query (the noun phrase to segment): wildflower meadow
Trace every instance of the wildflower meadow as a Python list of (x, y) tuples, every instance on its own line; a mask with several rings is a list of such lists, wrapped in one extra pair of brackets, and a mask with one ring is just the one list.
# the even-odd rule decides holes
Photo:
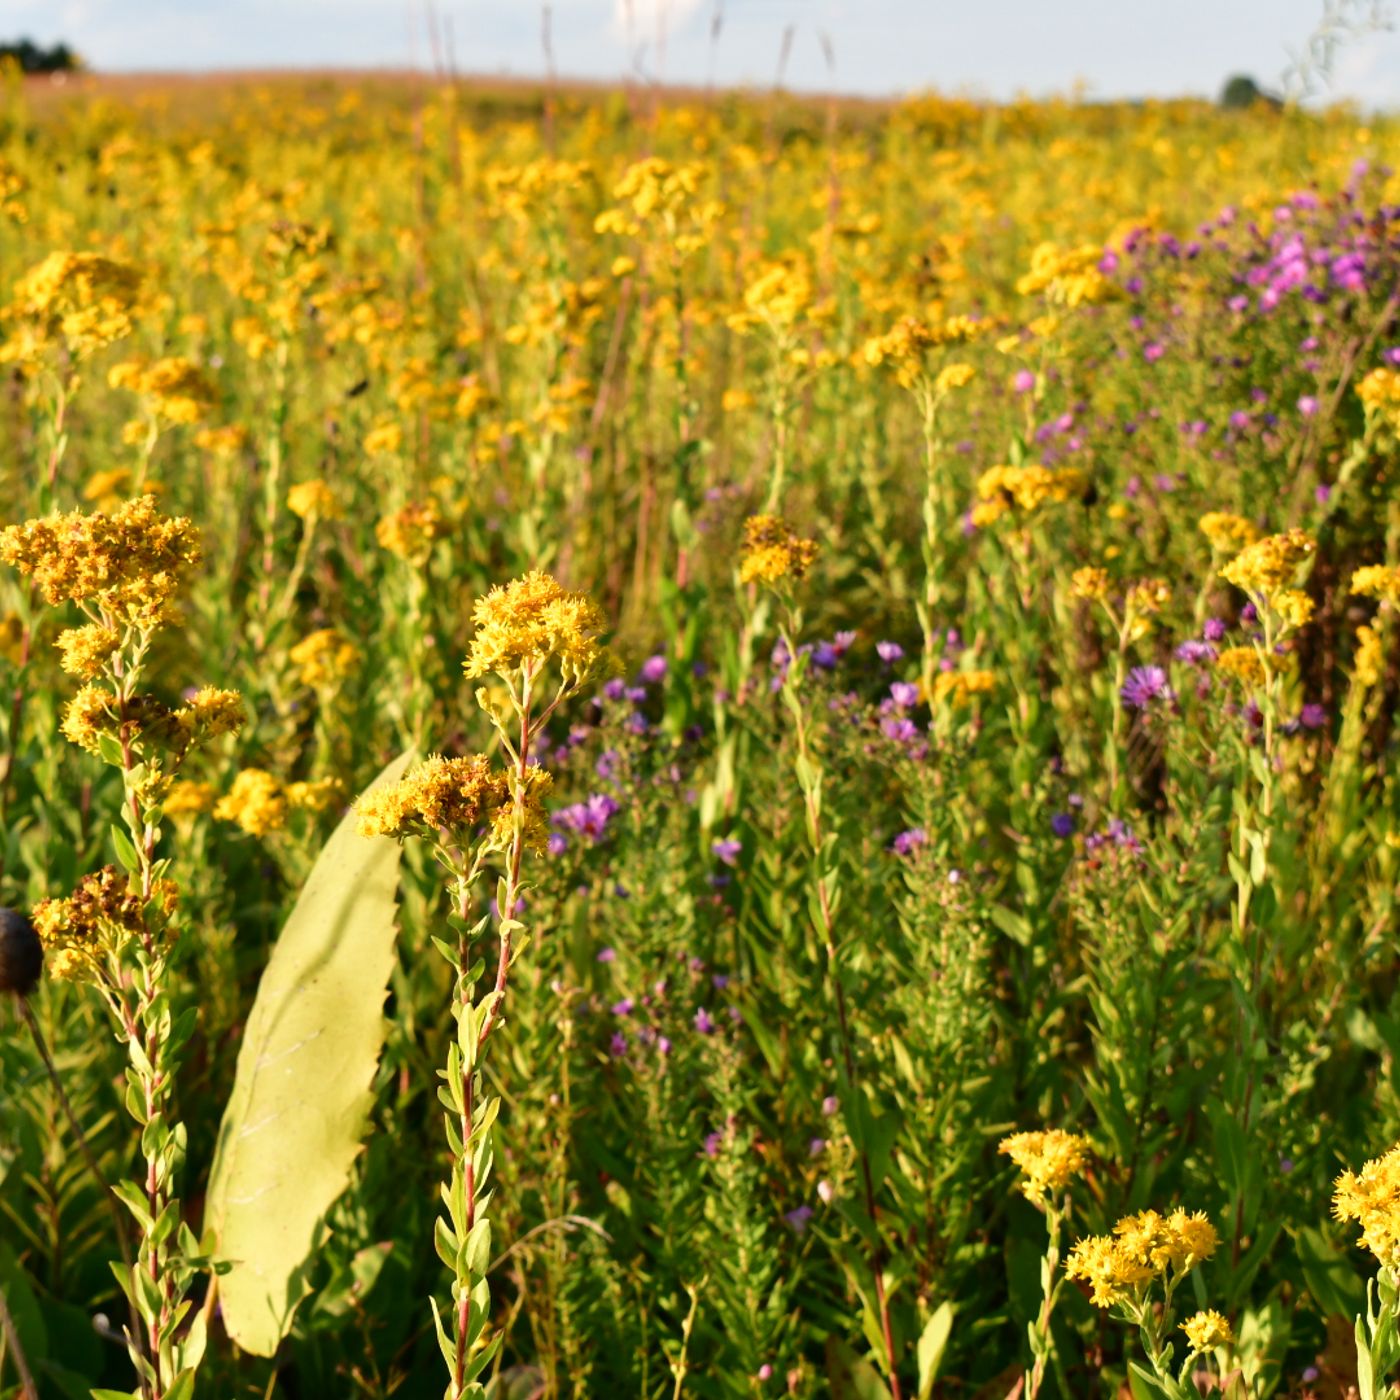
[(8, 76), (0, 104), (0, 1397), (243, 1400), (830, 1397), (840, 1400), (1380, 1400), (1400, 1382), (1400, 174), (1400, 120), (1333, 105), (805, 100), (788, 96), (304, 77), (38, 92)]

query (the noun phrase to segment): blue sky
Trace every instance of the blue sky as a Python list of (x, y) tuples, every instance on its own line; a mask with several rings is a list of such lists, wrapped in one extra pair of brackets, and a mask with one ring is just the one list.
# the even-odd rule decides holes
[[(785, 78), (793, 86), (880, 94), (933, 88), (996, 97), (1064, 92), (1080, 80), (1092, 96), (1214, 94), (1229, 72), (1249, 72), (1265, 85), (1278, 85), (1292, 49), (1301, 49), (1321, 18), (1323, 0), (669, 0), (551, 0), (554, 58), (560, 73), (608, 80), (639, 73), (678, 82), (771, 83), (776, 73), (785, 32), (793, 31)], [(425, 0), (0, 0), (0, 34), (69, 41), (99, 70), (334, 66), (399, 67), (430, 64)], [(543, 71), (540, 0), (433, 0), (436, 15), (450, 20), (458, 66), (464, 72), (534, 75)], [(1400, 106), (1400, 32), (1374, 32), (1346, 44), (1337, 60), (1331, 92), (1373, 106)], [(833, 75), (823, 54), (824, 35), (835, 58)]]

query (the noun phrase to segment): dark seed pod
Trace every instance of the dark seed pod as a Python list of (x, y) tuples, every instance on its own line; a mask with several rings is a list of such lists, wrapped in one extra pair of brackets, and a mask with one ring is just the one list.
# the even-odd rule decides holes
[(39, 979), (43, 962), (43, 951), (38, 935), (29, 919), (15, 910), (0, 907), (0, 991), (9, 991), (25, 997), (33, 990)]

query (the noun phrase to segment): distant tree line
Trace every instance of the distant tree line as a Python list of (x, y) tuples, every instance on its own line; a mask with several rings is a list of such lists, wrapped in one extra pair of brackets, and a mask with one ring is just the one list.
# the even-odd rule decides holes
[(74, 71), (81, 66), (80, 57), (65, 43), (60, 42), (47, 47), (36, 43), (26, 37), (12, 42), (0, 42), (0, 67), (11, 61), (17, 62), (22, 72), (29, 74), (43, 74)]
[(1225, 109), (1245, 110), (1262, 103), (1274, 108), (1282, 106), (1280, 97), (1261, 88), (1251, 76), (1238, 74), (1229, 78), (1223, 87), (1218, 104)]

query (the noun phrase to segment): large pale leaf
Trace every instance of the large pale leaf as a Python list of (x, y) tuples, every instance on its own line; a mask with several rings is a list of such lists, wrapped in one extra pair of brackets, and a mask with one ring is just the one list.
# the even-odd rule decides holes
[[(361, 838), (350, 813), (324, 847), (271, 954), (244, 1032), (233, 1089), (223, 1118), (207, 1197), (205, 1222), (218, 1256), (232, 1266), (218, 1281), (224, 1322), (231, 1337), (247, 1351), (270, 1357), (288, 1327), (305, 1290), (301, 1269), (321, 1233), (325, 1213), (346, 1185), (365, 1130), (373, 1077), (386, 1035), (383, 1008), (394, 952), (399, 845), (389, 838)], [(383, 770), (375, 785), (398, 780), (412, 756), (406, 753)]]

